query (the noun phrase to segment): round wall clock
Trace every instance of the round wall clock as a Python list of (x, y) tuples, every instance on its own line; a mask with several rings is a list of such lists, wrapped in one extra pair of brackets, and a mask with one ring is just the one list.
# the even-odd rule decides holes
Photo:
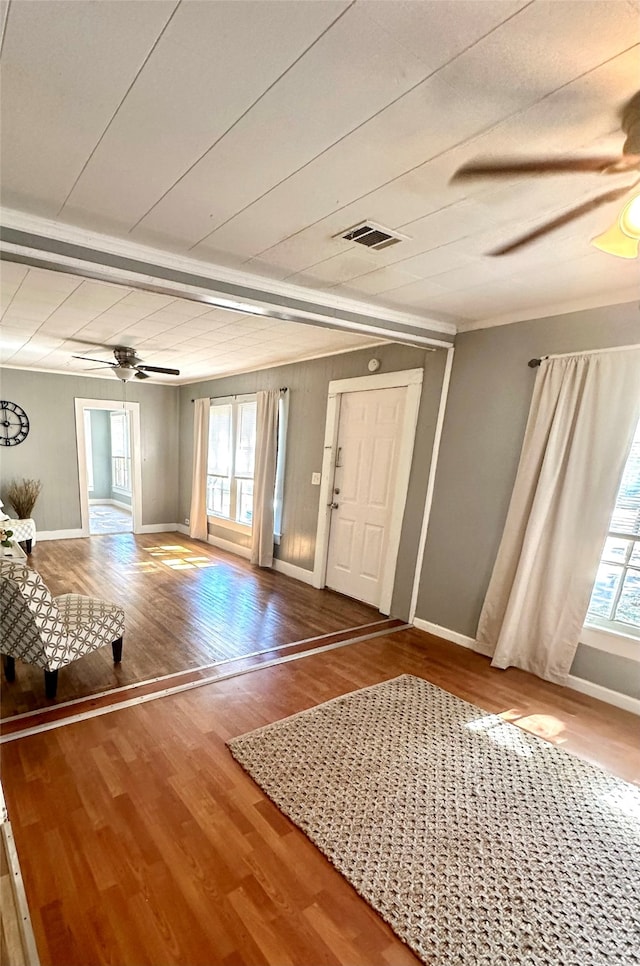
[(24, 409), (14, 402), (3, 400), (0, 403), (0, 445), (8, 446), (17, 445), (26, 439), (29, 432), (29, 420)]

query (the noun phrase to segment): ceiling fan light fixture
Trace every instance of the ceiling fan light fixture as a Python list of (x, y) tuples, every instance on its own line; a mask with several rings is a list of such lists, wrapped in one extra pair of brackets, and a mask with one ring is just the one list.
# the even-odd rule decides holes
[(626, 204), (620, 213), (615, 223), (606, 231), (592, 240), (591, 244), (603, 252), (627, 259), (637, 258), (639, 253), (640, 233), (640, 195), (637, 195)]
[(136, 370), (131, 367), (127, 366), (114, 366), (112, 370), (118, 378), (123, 382), (127, 382), (131, 380), (136, 374)]

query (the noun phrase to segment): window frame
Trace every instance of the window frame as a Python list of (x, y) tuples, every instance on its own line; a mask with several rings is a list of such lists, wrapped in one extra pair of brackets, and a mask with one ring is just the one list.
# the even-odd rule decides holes
[[(587, 614), (580, 638), (581, 643), (591, 647), (640, 662), (640, 628), (623, 621)], [(617, 528), (608, 530), (598, 565), (605, 564), (621, 567), (622, 571), (609, 611), (614, 612), (622, 593), (626, 576), (629, 571), (640, 574), (640, 566), (630, 562), (635, 547), (640, 547), (640, 534), (624, 532)], [(628, 540), (630, 544), (623, 561), (604, 560), (606, 543), (609, 538)], [(640, 435), (640, 421), (635, 432), (631, 448), (629, 452), (623, 473), (623, 477), (634, 447)], [(611, 527), (619, 496), (618, 492), (611, 517)]]
[[(210, 400), (210, 409), (221, 406), (231, 406), (230, 463), (229, 477), (225, 477), (207, 472), (207, 495), (209, 490), (209, 478), (229, 479), (230, 483), (229, 499), (231, 516), (227, 517), (216, 513), (212, 513), (207, 505), (207, 519), (209, 524), (232, 530), (247, 535), (252, 535), (252, 526), (239, 522), (234, 517), (237, 510), (238, 492), (238, 480), (254, 480), (254, 475), (249, 476), (236, 474), (236, 449), (240, 408), (244, 403), (251, 402), (257, 403), (257, 393), (236, 396), (220, 397)], [(254, 452), (254, 471), (255, 469), (255, 450)]]

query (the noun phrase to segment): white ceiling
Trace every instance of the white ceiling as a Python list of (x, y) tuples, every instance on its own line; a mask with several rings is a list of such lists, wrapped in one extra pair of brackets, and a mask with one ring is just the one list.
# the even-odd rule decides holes
[[(118, 0), (14, 0), (3, 4), (1, 172), (5, 207), (236, 270), (314, 289), (323, 297), (342, 296), (431, 319), (452, 319), (460, 329), (547, 314), (570, 306), (606, 304), (632, 298), (638, 289), (637, 264), (593, 250), (588, 240), (611, 223), (617, 209), (609, 205), (512, 255), (491, 259), (483, 253), (604, 190), (631, 182), (631, 176), (571, 175), (503, 182), (447, 183), (458, 166), (476, 155), (619, 152), (623, 142), (617, 111), (636, 91), (640, 74), (639, 0), (268, 0)], [(358, 337), (223, 312), (175, 299), (124, 291), (120, 287), (47, 272), (3, 267), (4, 327), (30, 336), (6, 362), (60, 368), (60, 339), (132, 341), (147, 360), (168, 347), (180, 351), (180, 367), (194, 376), (226, 371), (354, 346)], [(332, 236), (367, 218), (410, 236), (400, 244), (377, 253)]]

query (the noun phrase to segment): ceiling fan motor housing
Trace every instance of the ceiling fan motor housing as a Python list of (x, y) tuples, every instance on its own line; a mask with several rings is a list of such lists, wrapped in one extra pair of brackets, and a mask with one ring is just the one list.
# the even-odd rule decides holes
[(116, 347), (114, 350), (114, 355), (119, 365), (124, 366), (135, 366), (140, 361), (138, 358), (134, 349), (129, 347)]

